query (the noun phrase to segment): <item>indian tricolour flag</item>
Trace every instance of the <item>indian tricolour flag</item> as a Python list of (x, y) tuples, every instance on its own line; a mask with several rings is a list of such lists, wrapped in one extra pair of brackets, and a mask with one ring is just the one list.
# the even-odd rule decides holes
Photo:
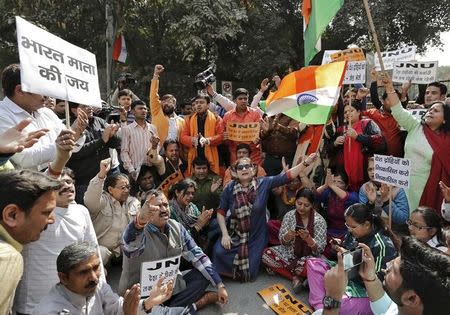
[(345, 72), (347, 61), (342, 61), (320, 66), (314, 66), (306, 67), (291, 73), (283, 78), (278, 89), (275, 93), (270, 94), (266, 101), (266, 112), (269, 116), (282, 113), (298, 121), (308, 124), (326, 124), (332, 107), (337, 103)]
[(114, 45), (113, 43), (112, 59), (119, 62), (124, 63), (126, 62), (127, 56), (127, 50), (124, 35), (119, 35), (115, 40)]
[(327, 26), (331, 21), (342, 6), (345, 0), (303, 0), (301, 9), (303, 18), (304, 28), (304, 49), (305, 65), (309, 65), (310, 62), (320, 50), (320, 38)]

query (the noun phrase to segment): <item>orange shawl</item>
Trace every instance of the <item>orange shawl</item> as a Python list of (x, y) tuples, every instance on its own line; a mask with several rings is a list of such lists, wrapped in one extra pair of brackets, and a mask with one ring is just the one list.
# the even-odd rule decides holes
[[(210, 170), (220, 176), (219, 161), (218, 151), (216, 146), (207, 145), (205, 148), (205, 156), (210, 164)], [(215, 116), (212, 112), (208, 110), (207, 115), (205, 122), (205, 133), (203, 136), (206, 138), (211, 138), (216, 136), (216, 126), (217, 120)], [(189, 127), (190, 135), (194, 136), (198, 135), (197, 120), (197, 112), (190, 117), (189, 123)], [(193, 170), (192, 162), (197, 155), (197, 147), (190, 147), (188, 154), (188, 174), (191, 175)]]

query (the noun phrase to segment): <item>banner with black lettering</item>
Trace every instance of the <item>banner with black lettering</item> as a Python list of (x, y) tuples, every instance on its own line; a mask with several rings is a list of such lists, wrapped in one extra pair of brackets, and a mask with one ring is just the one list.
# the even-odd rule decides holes
[[(393, 70), (395, 62), (400, 61), (414, 61), (416, 53), (417, 47), (415, 46), (409, 46), (393, 51), (385, 51), (381, 53), (384, 66), (385, 70)], [(380, 71), (381, 69), (378, 57), (375, 53), (374, 61), (376, 70)]]
[(402, 188), (407, 189), (410, 185), (411, 163), (409, 159), (397, 158), (397, 157), (381, 155), (374, 155), (374, 177), (375, 181)]
[(245, 142), (250, 142), (255, 141), (258, 137), (259, 139), (260, 124), (259, 122), (239, 123), (232, 122), (228, 122), (226, 128), (228, 135), (228, 139), (232, 141)]
[(168, 197), (168, 195), (169, 191), (172, 186), (173, 185), (183, 180), (184, 178), (183, 174), (179, 171), (173, 173), (163, 180), (163, 182), (159, 185), (157, 189), (161, 191)]
[(409, 62), (400, 61), (396, 62), (395, 61), (392, 78), (393, 82), (397, 82), (402, 83), (407, 82), (411, 79), (411, 83), (418, 84), (427, 84), (436, 81), (437, 72), (438, 68), (438, 61), (425, 62), (421, 62), (411, 61)]
[(168, 258), (155, 261), (147, 262), (143, 262), (141, 265), (141, 279), (140, 283), (141, 287), (141, 297), (148, 297), (152, 289), (161, 277), (165, 278), (162, 284), (165, 284), (171, 280), (175, 282), (179, 269), (180, 261), (182, 256), (175, 256)]
[(263, 299), (266, 303), (276, 314), (283, 315), (308, 315), (312, 314), (312, 310), (302, 302), (295, 298), (295, 296), (281, 284), (279, 283), (257, 292)]
[(17, 38), (21, 69), (21, 82), (22, 90), (28, 92), (40, 94), (91, 106), (101, 107), (101, 100), (98, 79), (98, 73), (95, 55), (88, 51), (80, 48), (38, 27), (20, 17), (16, 16)]

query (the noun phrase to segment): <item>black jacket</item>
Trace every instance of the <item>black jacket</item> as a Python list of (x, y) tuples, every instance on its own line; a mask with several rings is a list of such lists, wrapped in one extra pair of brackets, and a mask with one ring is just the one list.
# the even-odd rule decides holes
[(110, 140), (105, 144), (102, 139), (102, 134), (106, 126), (106, 121), (103, 119), (95, 116), (89, 119), (89, 123), (84, 133), (86, 139), (84, 144), (80, 151), (73, 153), (66, 166), (70, 168), (74, 171), (75, 175), (76, 184), (88, 184), (91, 179), (99, 172), (99, 167), (100, 161), (110, 157), (109, 150), (111, 148), (120, 148), (120, 138), (116, 135), (110, 138)]

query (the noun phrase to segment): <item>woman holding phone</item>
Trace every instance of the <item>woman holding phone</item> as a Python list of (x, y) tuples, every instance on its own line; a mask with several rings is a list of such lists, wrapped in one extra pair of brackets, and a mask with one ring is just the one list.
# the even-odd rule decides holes
[(314, 192), (306, 188), (298, 191), (296, 195), (295, 205), (295, 209), (290, 211), (284, 216), (279, 234), (281, 245), (271, 247), (266, 249), (262, 257), (262, 261), (265, 265), (268, 272), (271, 273), (275, 272), (293, 281), (293, 290), (297, 293), (306, 277), (306, 268), (304, 268), (306, 260), (311, 257), (320, 255), (325, 247), (327, 226), (323, 217), (315, 211), (315, 197)]
[[(368, 205), (358, 203), (351, 206), (345, 211), (345, 224), (349, 231), (342, 242), (338, 239), (334, 239), (335, 249), (343, 253), (349, 251), (353, 252), (358, 249), (358, 243), (363, 243), (369, 246), (375, 258), (376, 271), (381, 279), (381, 269), (386, 269), (386, 263), (396, 257), (396, 251), (393, 243), (391, 239), (387, 234), (381, 215), (381, 211)], [(348, 270), (348, 277), (349, 281), (347, 287), (346, 292), (341, 301), (340, 314), (373, 314), (371, 310), (363, 282), (358, 273), (358, 268), (356, 264), (355, 267)], [(312, 258), (307, 260), (306, 266), (308, 282), (310, 290), (309, 297), (309, 303), (315, 309), (324, 309), (324, 304), (325, 291), (324, 284), (324, 278), (326, 271), (337, 263), (319, 258)]]

